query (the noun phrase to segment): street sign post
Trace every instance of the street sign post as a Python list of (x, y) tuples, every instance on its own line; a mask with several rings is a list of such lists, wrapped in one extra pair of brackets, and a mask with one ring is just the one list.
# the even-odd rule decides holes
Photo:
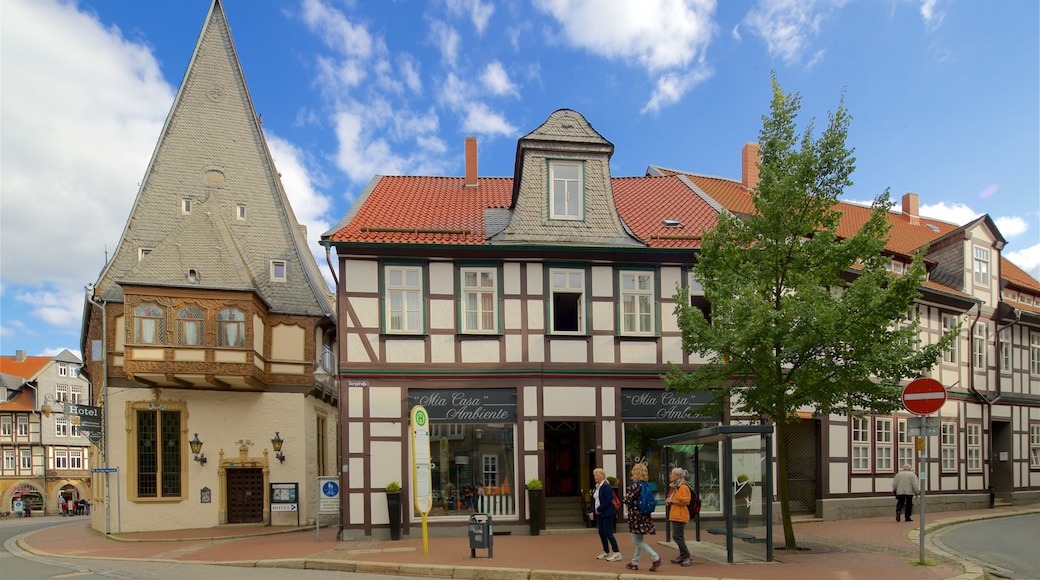
[(903, 405), (909, 412), (919, 415), (927, 415), (938, 411), (946, 401), (947, 395), (945, 387), (937, 380), (930, 378), (922, 377), (912, 381), (903, 389), (902, 396)]
[(414, 505), (421, 515), (424, 555), (429, 553), (427, 526), (427, 517), (432, 505), (432, 477), (430, 447), (429, 415), (424, 405), (414, 405), (410, 413), (410, 423), (412, 431), (412, 462)]

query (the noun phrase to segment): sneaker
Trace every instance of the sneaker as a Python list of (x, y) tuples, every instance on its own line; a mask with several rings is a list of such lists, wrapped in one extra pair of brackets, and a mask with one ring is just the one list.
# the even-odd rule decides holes
[(604, 552), (599, 555), (595, 558), (602, 560), (606, 560), (609, 558), (610, 554), (608, 552)]
[(912, 522), (915, 521), (910, 518), (906, 518), (905, 522)]
[(680, 565), (683, 567), (689, 567), (693, 564), (692, 559), (691, 557), (687, 557), (682, 561)]
[(682, 562), (685, 558), (682, 556), (678, 556), (678, 557), (671, 559), (670, 562), (674, 564), (678, 564)]
[(896, 517), (896, 521), (899, 522), (901, 521), (901, 517), (900, 514), (897, 514)]
[(612, 562), (621, 560), (622, 556), (619, 552), (615, 552), (608, 557), (607, 560)]
[(657, 560), (653, 562), (649, 570), (652, 571), (656, 571), (662, 565), (662, 561), (659, 557)]
[(638, 565), (634, 563), (630, 562), (626, 564), (626, 568), (632, 570), (638, 570)]

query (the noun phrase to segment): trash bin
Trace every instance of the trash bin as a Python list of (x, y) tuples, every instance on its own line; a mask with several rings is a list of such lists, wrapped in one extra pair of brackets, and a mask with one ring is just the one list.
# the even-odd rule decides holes
[(472, 515), (469, 521), (468, 528), (469, 541), (471, 552), (471, 557), (476, 558), (476, 549), (488, 549), (488, 558), (492, 558), (493, 544), (493, 535), (491, 527), (491, 515), (481, 513)]

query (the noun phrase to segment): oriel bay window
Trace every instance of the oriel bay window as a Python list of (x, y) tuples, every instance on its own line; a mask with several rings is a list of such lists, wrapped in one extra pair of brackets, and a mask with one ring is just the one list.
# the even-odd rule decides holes
[(203, 343), (204, 331), (204, 320), (205, 312), (197, 306), (191, 305), (183, 308), (178, 311), (177, 317), (178, 345), (192, 345), (201, 346)]
[(135, 343), (140, 344), (163, 344), (163, 324), (164, 310), (158, 306), (153, 304), (144, 304), (134, 308), (133, 338)]
[(237, 309), (231, 308), (220, 310), (217, 315), (217, 324), (218, 346), (233, 347), (245, 347), (245, 316), (243, 312)]
[(183, 500), (185, 485), (184, 458), (186, 454), (186, 433), (182, 426), (183, 403), (170, 401), (157, 403), (153, 401), (132, 404), (130, 435), (128, 439), (128, 490), (133, 501), (161, 500)]

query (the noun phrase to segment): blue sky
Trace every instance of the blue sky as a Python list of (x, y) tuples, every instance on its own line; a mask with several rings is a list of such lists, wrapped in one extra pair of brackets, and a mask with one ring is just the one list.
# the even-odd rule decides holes
[[(611, 170), (614, 176), (642, 175), (649, 164), (740, 179), (740, 146), (756, 139), (770, 100), (770, 71), (774, 71), (785, 90), (803, 95), (801, 121), (822, 127), (842, 97), (853, 118), (847, 145), (856, 149), (857, 169), (844, 200), (868, 202), (889, 187), (895, 200), (908, 190), (919, 194), (922, 215), (960, 224), (989, 213), (1009, 242), (1004, 256), (1040, 277), (1040, 3), (1030, 0), (990, 2), (941, 0), (505, 0), (362, 1), (358, 0), (225, 0), (224, 6), (250, 91), (294, 210), (319, 255), (318, 236), (339, 220), (374, 174), (463, 175), (464, 137), (478, 137), (480, 175), (511, 176), (517, 139), (538, 127), (557, 108), (575, 108), (616, 148)], [(65, 348), (78, 352), (84, 285), (95, 280), (118, 239), (210, 6), (210, 0), (3, 0), (0, 11), (0, 353), (53, 354)]]

